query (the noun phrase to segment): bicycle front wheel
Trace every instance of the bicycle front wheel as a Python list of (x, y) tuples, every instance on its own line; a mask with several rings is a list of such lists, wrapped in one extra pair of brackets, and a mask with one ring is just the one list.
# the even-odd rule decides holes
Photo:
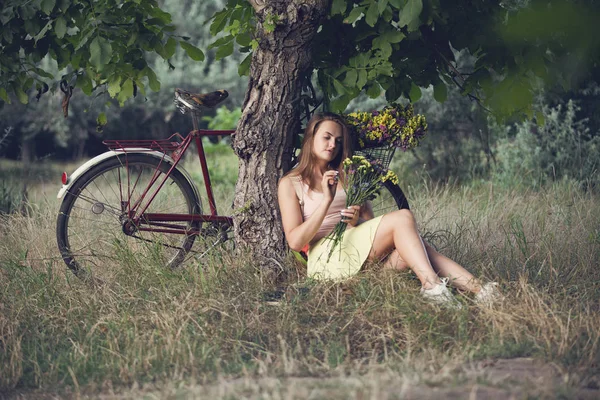
[(371, 201), (371, 204), (375, 217), (380, 216), (399, 209), (410, 209), (406, 197), (400, 187), (390, 181), (387, 181), (383, 183), (378, 195), (375, 199)]
[[(61, 205), (57, 221), (57, 242), (63, 259), (69, 268), (78, 275), (83, 274), (105, 280), (116, 280), (126, 265), (146, 265), (152, 261), (173, 268), (179, 265), (190, 250), (201, 226), (201, 222), (165, 222), (160, 226), (152, 225), (148, 232), (149, 225), (142, 221), (137, 225), (130, 223), (128, 212), (139, 201), (142, 208), (148, 205), (146, 213), (169, 214), (201, 214), (200, 200), (191, 184), (179, 170), (174, 169), (167, 178), (166, 174), (172, 165), (148, 154), (123, 154), (108, 159), (93, 167), (79, 178), (67, 192)], [(148, 195), (154, 192), (166, 176), (166, 182), (153, 199)], [(175, 229), (181, 233), (172, 233)]]

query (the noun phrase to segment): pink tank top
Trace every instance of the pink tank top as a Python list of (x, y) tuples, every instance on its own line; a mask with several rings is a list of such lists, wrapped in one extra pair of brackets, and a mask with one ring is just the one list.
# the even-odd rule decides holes
[[(337, 223), (341, 221), (341, 216), (340, 211), (346, 207), (346, 193), (339, 185), (336, 194), (318, 231), (310, 243), (310, 246), (331, 232)], [(300, 204), (302, 209), (303, 219), (305, 221), (310, 218), (321, 202), (323, 197), (323, 193), (321, 193), (310, 191), (308, 185), (304, 183), (301, 183), (301, 193)]]

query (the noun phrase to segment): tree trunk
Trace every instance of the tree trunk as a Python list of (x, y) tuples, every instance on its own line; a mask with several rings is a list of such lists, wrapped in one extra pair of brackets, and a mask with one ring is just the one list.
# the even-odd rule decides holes
[[(256, 10), (259, 47), (255, 51), (251, 63), (250, 78), (244, 102), (242, 114), (233, 142), (233, 148), (239, 159), (239, 175), (234, 203), (234, 231), (237, 248), (252, 256), (261, 268), (278, 269), (285, 254), (286, 246), (277, 200), (277, 184), (283, 173), (290, 168), (292, 138), (300, 129), (300, 111), (299, 103), (302, 79), (312, 71), (311, 43), (328, 8), (328, 0), (249, 0)], [(275, 21), (275, 28), (270, 30), (268, 21)]]

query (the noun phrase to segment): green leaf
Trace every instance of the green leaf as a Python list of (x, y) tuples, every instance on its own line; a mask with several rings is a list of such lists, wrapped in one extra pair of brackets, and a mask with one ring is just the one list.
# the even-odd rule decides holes
[(54, 25), (54, 29), (56, 36), (60, 39), (62, 39), (65, 35), (67, 30), (67, 26), (66, 21), (63, 16), (59, 16), (55, 21)]
[(409, 94), (410, 99), (412, 103), (413, 103), (419, 100), (420, 99), (422, 94), (421, 91), (420, 87), (414, 84), (414, 81), (411, 85), (411, 88)]
[(121, 82), (122, 78), (117, 75), (112, 77), (111, 78), (108, 83), (108, 92), (110, 96), (110, 97), (115, 98), (117, 94), (121, 91)]
[(398, 43), (402, 41), (405, 37), (405, 35), (400, 31), (399, 31), (393, 30), (395, 31), (386, 32), (385, 34), (386, 40), (387, 40), (391, 43)]
[(379, 15), (377, 3), (373, 2), (367, 11), (365, 20), (368, 25), (372, 27), (374, 27), (377, 22)]
[(248, 54), (245, 58), (240, 64), (238, 68), (238, 75), (240, 76), (244, 76), (248, 74), (251, 63), (252, 56), (252, 52), (251, 54)]
[(129, 78), (125, 80), (125, 81), (121, 87), (121, 91), (118, 93), (117, 100), (118, 100), (120, 105), (123, 106), (126, 100), (132, 97), (133, 97), (133, 81)]
[(349, 96), (342, 96), (333, 100), (330, 104), (331, 109), (333, 112), (340, 113), (344, 112), (351, 99)]
[(54, 8), (56, 3), (56, 0), (42, 0), (41, 4), (41, 8), (42, 10), (45, 14), (50, 15), (50, 14)]
[(155, 73), (150, 67), (147, 67), (143, 69), (145, 74), (148, 78), (149, 86), (152, 91), (157, 92), (160, 90), (161, 85), (157, 78), (156, 74)]
[(99, 114), (96, 120), (96, 130), (97, 132), (101, 132), (106, 124), (107, 124), (107, 117), (105, 113), (103, 112)]
[(355, 87), (357, 82), (358, 74), (358, 73), (356, 69), (350, 69), (346, 74), (344, 81), (344, 85), (348, 87)]
[(71, 0), (59, 0), (59, 9), (64, 12), (65, 10), (66, 12), (71, 3)]
[(342, 83), (338, 80), (334, 78), (333, 81), (333, 83), (334, 87), (338, 94), (342, 95), (346, 93), (346, 89)]
[(401, 12), (399, 22), (399, 27), (403, 27), (418, 19), (423, 7), (422, 0), (408, 0), (408, 2)]
[(233, 41), (234, 37), (233, 35), (227, 35), (215, 41), (208, 46), (208, 49), (216, 48), (224, 45), (229, 43), (229, 42)]
[(76, 88), (77, 87), (81, 88), (84, 93), (84, 94), (89, 95), (88, 96), (92, 94), (93, 89), (93, 85), (92, 81), (89, 76), (85, 73), (84, 73), (77, 76), (76, 84)]
[(352, 24), (361, 17), (366, 7), (362, 6), (358, 6), (353, 8), (346, 19), (344, 21), (345, 23)]
[(241, 46), (245, 47), (246, 46), (250, 46), (252, 39), (251, 35), (249, 33), (245, 32), (238, 34), (235, 39), (237, 43)]
[(447, 89), (446, 85), (442, 82), (441, 82), (434, 85), (434, 96), (435, 100), (441, 103), (443, 103), (447, 98)]
[(203, 61), (205, 58), (204, 53), (199, 49), (195, 46), (191, 44), (184, 41), (179, 41), (180, 45), (185, 51), (190, 58), (195, 61)]
[(35, 36), (34, 38), (36, 45), (39, 40), (44, 37), (47, 32), (51, 27), (52, 26), (52, 22), (51, 20), (46, 23), (46, 24)]
[(15, 82), (14, 81), (12, 86), (14, 93), (15, 93), (19, 101), (23, 104), (28, 104), (28, 100), (29, 100), (27, 95), (19, 84)]
[(109, 63), (112, 56), (112, 48), (110, 43), (105, 39), (97, 35), (91, 43), (89, 48), (90, 50), (90, 63), (98, 69), (101, 70), (105, 65)]
[(230, 9), (225, 9), (221, 11), (216, 13), (215, 13), (213, 17), (213, 21), (210, 26), (210, 31), (211, 35), (215, 36), (222, 31), (226, 24), (230, 14)]
[(177, 41), (172, 37), (169, 37), (165, 45), (164, 44), (164, 49), (166, 58), (172, 58), (175, 53), (177, 45)]
[(403, 8), (405, 6), (406, 2), (406, 0), (389, 0), (389, 3), (395, 8), (399, 10)]
[(378, 11), (380, 15), (382, 15), (386, 9), (388, 5), (388, 0), (379, 0), (378, 3)]
[(215, 56), (216, 60), (219, 60), (228, 56), (232, 54), (233, 53), (234, 45), (233, 41), (232, 41), (218, 48)]
[(8, 96), (8, 94), (5, 88), (4, 87), (0, 87), (0, 99), (1, 99), (5, 102), (9, 104), (10, 104), (10, 100)]
[(358, 89), (362, 89), (366, 83), (368, 79), (368, 74), (366, 70), (364, 69), (360, 69), (358, 74), (358, 78), (356, 86)]
[(374, 39), (372, 44), (374, 48), (377, 48), (381, 50), (381, 56), (383, 59), (387, 59), (391, 56), (392, 52), (392, 47), (388, 40), (387, 41), (386, 35), (382, 35), (382, 36), (377, 37)]
[(378, 97), (381, 93), (381, 89), (378, 83), (375, 82), (374, 84), (368, 86), (368, 87), (366, 90), (367, 95), (371, 98), (373, 99)]
[(347, 6), (347, 4), (346, 0), (333, 0), (333, 2), (331, 8), (331, 15), (333, 16), (339, 14), (344, 14)]

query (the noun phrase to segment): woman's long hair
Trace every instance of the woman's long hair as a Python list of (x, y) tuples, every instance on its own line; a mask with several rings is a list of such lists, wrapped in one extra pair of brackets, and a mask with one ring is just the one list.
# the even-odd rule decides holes
[(352, 144), (348, 128), (341, 116), (333, 113), (320, 113), (314, 115), (310, 120), (305, 130), (298, 163), (296, 167), (287, 174), (294, 176), (300, 176), (302, 181), (308, 184), (309, 188), (312, 190), (315, 188), (317, 183), (314, 178), (314, 168), (316, 163), (316, 159), (312, 151), (314, 142), (314, 137), (322, 121), (332, 121), (337, 123), (341, 126), (342, 132), (342, 140), (341, 147), (336, 156), (329, 164), (330, 168), (341, 172), (341, 164), (344, 159), (351, 156), (352, 152), (351, 146)]

